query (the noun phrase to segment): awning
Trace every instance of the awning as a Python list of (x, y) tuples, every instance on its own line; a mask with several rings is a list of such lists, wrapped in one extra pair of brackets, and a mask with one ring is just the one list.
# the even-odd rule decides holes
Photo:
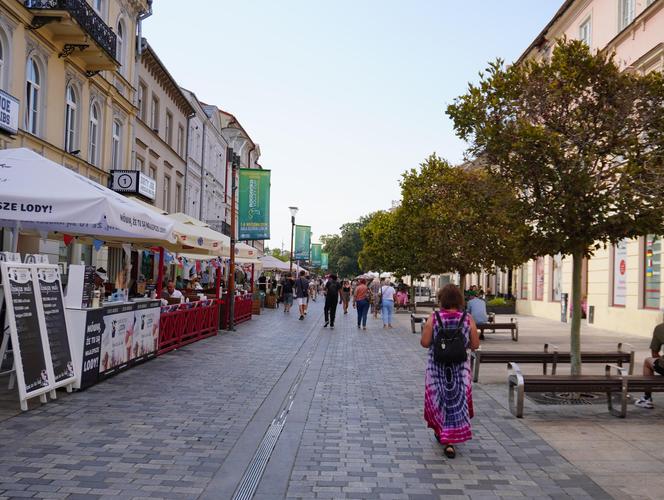
[(101, 239), (122, 242), (153, 242), (176, 243), (176, 238), (173, 232), (173, 220), (151, 211), (129, 199), (93, 181), (26, 148), (0, 150), (0, 225), (44, 232), (58, 232), (76, 235), (90, 235)]

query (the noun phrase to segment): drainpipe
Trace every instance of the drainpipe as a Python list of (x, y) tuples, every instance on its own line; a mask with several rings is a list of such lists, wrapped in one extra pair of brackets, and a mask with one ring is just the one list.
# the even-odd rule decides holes
[(203, 124), (203, 134), (201, 156), (201, 170), (200, 193), (199, 218), (199, 220), (203, 221), (203, 203), (204, 189), (205, 167), (205, 158), (206, 136), (206, 122), (204, 119)]
[[(142, 22), (153, 14), (152, 7), (152, 0), (148, 0), (148, 10), (140, 13), (137, 17), (136, 55), (135, 58), (136, 64), (132, 82), (134, 89), (138, 89), (138, 66), (141, 60), (143, 51)], [(136, 155), (135, 147), (136, 141), (136, 129), (135, 120), (130, 120), (131, 140), (131, 153), (129, 170), (133, 170), (137, 161), (135, 161)], [(137, 98), (138, 93), (136, 90), (135, 94), (135, 98)], [(136, 107), (138, 107), (138, 103), (136, 102)]]
[(142, 55), (142, 22), (148, 18), (153, 15), (152, 6), (152, 0), (148, 0), (148, 10), (140, 13), (137, 19), (137, 60), (139, 60)]

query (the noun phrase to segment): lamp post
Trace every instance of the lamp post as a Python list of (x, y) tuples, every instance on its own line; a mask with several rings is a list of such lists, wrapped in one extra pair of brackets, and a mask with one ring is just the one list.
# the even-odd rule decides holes
[(294, 235), (295, 221), (295, 217), (298, 211), (298, 208), (294, 206), (289, 207), (291, 215), (291, 222), (292, 226), (291, 231), (291, 236), (290, 259), (290, 272), (292, 276), (293, 261), (294, 251), (293, 247), (294, 243)]
[(232, 163), (231, 200), (231, 216), (230, 255), (229, 278), (228, 297), (229, 305), (228, 303), (229, 313), (228, 330), (231, 331), (234, 329), (235, 291), (235, 255), (236, 233), (236, 176), (240, 163), (240, 156), (232, 152), (230, 147), (229, 152), (232, 158), (231, 163)]

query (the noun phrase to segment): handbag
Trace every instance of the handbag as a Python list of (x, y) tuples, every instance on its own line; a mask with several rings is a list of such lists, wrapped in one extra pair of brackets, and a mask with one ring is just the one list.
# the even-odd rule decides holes
[(445, 327), (438, 312), (433, 313), (438, 327), (438, 335), (435, 336), (433, 344), (434, 352), (434, 361), (443, 364), (458, 364), (467, 361), (467, 354), (464, 336), (462, 332), (467, 312), (465, 310), (455, 328)]

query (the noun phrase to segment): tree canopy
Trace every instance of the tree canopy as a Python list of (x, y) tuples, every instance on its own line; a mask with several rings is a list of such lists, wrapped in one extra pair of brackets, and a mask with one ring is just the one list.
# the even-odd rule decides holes
[(340, 234), (321, 236), (321, 241), (323, 245), (323, 252), (328, 253), (328, 269), (342, 277), (353, 277), (362, 273), (358, 260), (359, 254), (362, 248), (362, 240), (360, 234), (361, 229), (368, 222), (365, 216), (358, 221), (344, 224), (340, 229)]

